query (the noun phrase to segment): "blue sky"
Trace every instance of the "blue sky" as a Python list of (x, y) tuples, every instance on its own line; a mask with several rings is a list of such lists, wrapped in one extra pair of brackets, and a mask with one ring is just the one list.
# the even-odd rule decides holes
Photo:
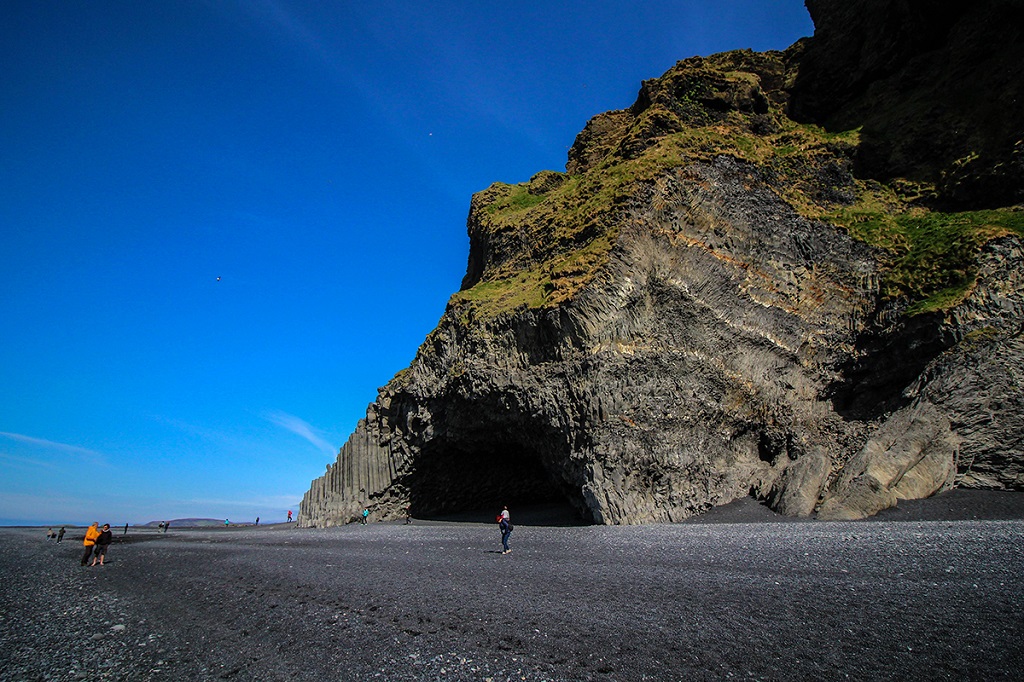
[(680, 59), (738, 48), (783, 49), (814, 29), (800, 0), (464, 3), (231, 0), (180, 2), (8, 0), (0, 4), (0, 424), (0, 524), (109, 522), (115, 525), (185, 517), (282, 520), (343, 444), (379, 388), (408, 363), (460, 284), (469, 251), (465, 225), (471, 195), (494, 182), (522, 182), (541, 169), (564, 170), (567, 150), (590, 116), (631, 105), (642, 80), (659, 76)]

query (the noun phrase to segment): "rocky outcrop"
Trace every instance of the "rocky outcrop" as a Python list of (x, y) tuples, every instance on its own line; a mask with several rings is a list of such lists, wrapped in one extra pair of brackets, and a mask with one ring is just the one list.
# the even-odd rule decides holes
[[(883, 182), (859, 174), (862, 139), (857, 131), (831, 131), (794, 120), (789, 111), (803, 97), (804, 115), (815, 112), (811, 90), (824, 87), (821, 74), (801, 78), (805, 59), (824, 60), (816, 37), (783, 53), (736, 52), (682, 61), (660, 78), (645, 82), (633, 107), (595, 117), (576, 139), (564, 174), (544, 171), (523, 185), (495, 185), (473, 197), (468, 222), (470, 253), (465, 280), (409, 367), (383, 387), (334, 463), (312, 484), (301, 505), (299, 523), (319, 526), (346, 523), (368, 506), (375, 518), (434, 513), (558, 500), (572, 504), (582, 519), (596, 523), (674, 522), (752, 494), (784, 514), (838, 519), (864, 517), (904, 499), (922, 497), (955, 485), (1022, 490), (1024, 345), (1020, 336), (1024, 306), (1024, 222), (1018, 206), (973, 213), (944, 213), (937, 182), (901, 177)], [(911, 57), (897, 49), (884, 74)]]
[(1019, 237), (996, 239), (985, 246), (980, 258), (982, 263), (977, 286), (965, 302), (946, 314), (940, 332), (956, 337), (953, 345), (930, 362), (902, 395), (908, 403), (883, 420), (859, 453), (847, 463), (834, 482), (817, 516), (824, 519), (863, 518), (895, 504), (898, 499), (920, 499), (957, 485), (972, 488), (1024, 490), (1024, 420), (1021, 416), (1024, 405), (1024, 338), (1020, 335), (1024, 329), (1024, 254)]
[(1024, 201), (1024, 30), (1024, 4), (1016, 0), (982, 0), (974, 3), (951, 0), (866, 0), (844, 3), (806, 0), (815, 25), (814, 39), (808, 41), (793, 88), (791, 114), (798, 120), (818, 122), (835, 131), (860, 127), (862, 139), (855, 158), (860, 174), (884, 180), (907, 178), (935, 183), (938, 198), (959, 208), (998, 206)]

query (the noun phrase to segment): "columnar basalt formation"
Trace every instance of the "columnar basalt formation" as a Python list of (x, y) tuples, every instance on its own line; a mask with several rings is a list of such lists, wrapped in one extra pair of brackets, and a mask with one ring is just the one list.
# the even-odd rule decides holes
[[(1024, 489), (1024, 340), (1024, 215), (1014, 158), (1019, 144), (1002, 124), (953, 139), (966, 150), (981, 150), (969, 162), (937, 145), (913, 167), (879, 161), (878, 144), (898, 109), (912, 130), (915, 115), (928, 121), (935, 92), (917, 76), (974, 50), (981, 27), (1015, 11), (999, 0), (940, 9), (927, 45), (903, 45), (918, 4), (867, 0), (837, 8), (809, 2), (818, 32), (784, 52), (741, 51), (682, 61), (660, 78), (644, 82), (632, 108), (595, 116), (575, 140), (564, 174), (544, 170), (523, 185), (494, 185), (473, 197), (468, 220), (470, 255), (464, 282), (411, 365), (385, 385), (328, 471), (313, 482), (301, 505), (300, 524), (320, 526), (347, 523), (369, 506), (374, 518), (449, 512), (505, 504), (567, 500), (584, 520), (603, 524), (677, 521), (751, 494), (783, 514), (853, 519), (954, 486)], [(851, 54), (867, 43), (839, 39), (834, 28), (840, 20), (863, 32), (889, 31), (874, 55)], [(1014, 49), (987, 54), (984, 65), (1019, 69)], [(856, 74), (835, 75), (830, 64), (862, 65)], [(878, 111), (864, 105), (869, 92), (884, 92)], [(998, 177), (996, 185), (981, 192), (978, 179)], [(825, 104), (845, 101), (842, 112)]]

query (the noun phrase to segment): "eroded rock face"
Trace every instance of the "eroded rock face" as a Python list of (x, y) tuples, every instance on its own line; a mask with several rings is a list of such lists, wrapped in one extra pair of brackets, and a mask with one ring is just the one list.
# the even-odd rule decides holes
[(863, 0), (856, 2), (806, 1), (815, 25), (815, 36), (808, 44), (792, 91), (792, 115), (799, 120), (813, 121), (838, 130), (862, 126), (862, 139), (856, 162), (864, 175), (884, 179), (899, 177), (937, 181), (941, 200), (963, 207), (1004, 205), (1024, 201), (1024, 61), (1024, 4), (1013, 0)]
[(834, 410), (829, 394), (876, 313), (878, 275), (872, 250), (829, 225), (802, 218), (776, 197), (757, 169), (727, 157), (668, 172), (621, 211), (622, 231), (603, 276), (575, 301), (552, 311), (525, 310), (477, 325), (467, 324), (452, 307), (406, 374), (385, 388), (327, 475), (315, 483), (302, 505), (302, 521), (320, 526), (347, 520), (369, 503), (380, 517), (396, 516), (407, 503), (419, 514), (564, 497), (573, 503), (583, 518), (600, 524), (676, 521), (753, 492), (787, 515), (810, 515), (821, 502), (823, 518), (861, 518), (904, 499), (923, 497), (954, 484), (1020, 489), (1022, 440), (1020, 312), (1022, 308), (1022, 251), (1016, 237), (996, 241), (986, 249), (982, 277), (973, 295), (938, 323), (953, 341), (902, 395), (904, 406), (877, 420), (846, 419)]
[(981, 254), (981, 274), (973, 293), (943, 319), (942, 331), (958, 340), (928, 364), (902, 395), (908, 403), (883, 420), (859, 453), (847, 463), (833, 483), (817, 517), (823, 519), (860, 519), (895, 504), (898, 499), (919, 499), (956, 485), (974, 488), (1024, 490), (1024, 417), (1024, 340), (1021, 336), (1024, 307), (1024, 255), (1019, 238), (1002, 238), (988, 243)]
[[(932, 312), (913, 314), (906, 296), (882, 295), (896, 251), (869, 245), (830, 218), (886, 195), (856, 176), (857, 143), (799, 126), (785, 114), (806, 43), (785, 53), (738, 52), (682, 61), (660, 79), (645, 82), (632, 108), (595, 117), (575, 141), (565, 174), (543, 172), (522, 186), (495, 186), (474, 196), (469, 216), (470, 254), (464, 284), (410, 366), (384, 387), (326, 474), (313, 482), (301, 505), (300, 524), (322, 526), (349, 522), (368, 505), (375, 519), (417, 515), (558, 500), (569, 501), (585, 521), (616, 524), (676, 521), (752, 494), (784, 514), (838, 519), (863, 518), (904, 499), (923, 497), (954, 485), (1024, 490), (1024, 341), (1024, 248), (1014, 231), (993, 227), (969, 269), (976, 274), (966, 295)], [(892, 195), (893, 211), (921, 211)]]

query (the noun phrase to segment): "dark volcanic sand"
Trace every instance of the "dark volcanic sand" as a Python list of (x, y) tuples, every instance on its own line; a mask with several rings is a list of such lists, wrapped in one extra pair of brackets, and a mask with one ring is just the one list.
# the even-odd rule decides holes
[(150, 679), (157, 680), (717, 680), (735, 678), (782, 680), (1020, 679), (1024, 673), (1024, 520), (1024, 495), (957, 493), (896, 509), (880, 521), (784, 523), (749, 500), (716, 510), (701, 523), (628, 527), (516, 526), (510, 555), (499, 554), (499, 535), (494, 524), (454, 523), (375, 524), (323, 530), (288, 527), (156, 531), (134, 529), (112, 546), (106, 567), (80, 568), (81, 529), (70, 532), (61, 546), (45, 539), (45, 529), (0, 529), (0, 680)]

